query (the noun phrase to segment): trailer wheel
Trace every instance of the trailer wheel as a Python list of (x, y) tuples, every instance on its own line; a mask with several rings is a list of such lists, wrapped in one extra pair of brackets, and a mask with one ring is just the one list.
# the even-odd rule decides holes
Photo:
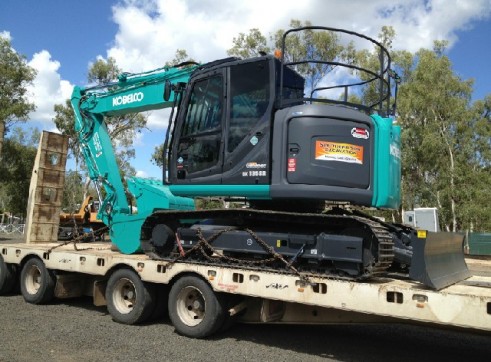
[(223, 298), (214, 292), (210, 286), (203, 280), (197, 277), (191, 276), (181, 277), (172, 287), (169, 296), (169, 317), (178, 333), (191, 338), (203, 338), (211, 335), (220, 329), (224, 322), (225, 318), (225, 310), (223, 306)]
[(54, 292), (56, 284), (56, 277), (53, 271), (47, 269), (43, 262), (37, 258), (30, 258), (24, 265), (21, 272), (20, 281), (21, 292), (26, 302), (34, 304), (44, 304), (50, 302), (54, 297)]
[(5, 263), (3, 258), (0, 254), (0, 295), (5, 295), (10, 293), (14, 290), (16, 281), (17, 273), (14, 265), (9, 264)]
[(111, 275), (107, 283), (106, 292), (107, 308), (113, 319), (117, 322), (130, 325), (144, 322), (151, 316), (155, 308), (155, 290), (153, 285), (142, 281), (135, 271), (128, 269), (119, 269)]

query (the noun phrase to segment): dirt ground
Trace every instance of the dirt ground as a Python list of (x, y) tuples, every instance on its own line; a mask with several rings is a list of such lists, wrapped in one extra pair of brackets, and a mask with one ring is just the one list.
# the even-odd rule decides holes
[[(178, 335), (167, 317), (143, 325), (133, 326), (121, 325), (112, 320), (105, 307), (94, 307), (91, 298), (84, 297), (67, 300), (56, 300), (48, 305), (34, 305), (25, 303), (21, 295), (0, 296), (0, 361), (157, 361), (256, 361), (391, 361), (396, 360), (400, 362), (417, 360), (488, 361), (491, 353), (488, 334), (478, 334), (459, 331), (437, 329), (432, 327), (395, 324), (306, 326), (280, 325), (255, 325), (237, 324), (228, 331), (206, 340), (194, 340)], [(491, 259), (469, 258), (468, 265), (474, 273), (489, 273), (491, 269)], [(23, 242), (23, 236), (18, 235), (0, 235), (0, 243)]]

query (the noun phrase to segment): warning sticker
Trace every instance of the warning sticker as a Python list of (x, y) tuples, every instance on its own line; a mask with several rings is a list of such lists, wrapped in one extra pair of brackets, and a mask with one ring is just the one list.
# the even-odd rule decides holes
[(315, 160), (334, 161), (350, 163), (363, 164), (363, 146), (356, 145), (344, 143), (331, 142), (327, 141), (321, 141), (317, 140), (315, 150)]
[(296, 170), (296, 159), (294, 158), (289, 158), (288, 161), (288, 172), (295, 172)]

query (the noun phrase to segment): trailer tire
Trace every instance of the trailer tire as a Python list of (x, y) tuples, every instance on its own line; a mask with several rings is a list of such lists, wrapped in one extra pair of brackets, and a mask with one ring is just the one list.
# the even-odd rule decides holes
[(5, 295), (10, 293), (14, 290), (16, 283), (17, 275), (15, 265), (5, 263), (3, 258), (0, 254), (0, 295)]
[(221, 328), (224, 323), (226, 311), (224, 307), (223, 298), (220, 294), (216, 294), (207, 282), (195, 276), (185, 276), (176, 281), (172, 287), (169, 294), (169, 317), (177, 332), (182, 335), (193, 338), (204, 338), (210, 336)]
[(154, 285), (143, 282), (137, 273), (130, 269), (119, 269), (112, 274), (108, 281), (105, 294), (107, 302), (107, 308), (114, 321), (119, 323), (131, 325), (145, 322), (152, 314), (155, 308), (156, 295)]
[(28, 260), (24, 265), (21, 272), (20, 281), (20, 285), (21, 293), (25, 301), (32, 304), (45, 304), (50, 302), (54, 297), (54, 292), (56, 284), (56, 277), (53, 271), (47, 269), (44, 262), (35, 257)]

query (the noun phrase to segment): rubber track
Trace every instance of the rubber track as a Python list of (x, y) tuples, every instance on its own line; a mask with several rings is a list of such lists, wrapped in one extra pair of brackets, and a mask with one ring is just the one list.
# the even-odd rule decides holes
[[(393, 262), (394, 257), (392, 235), (386, 227), (372, 218), (366, 218), (359, 215), (317, 214), (248, 209), (219, 209), (215, 210), (184, 211), (180, 210), (158, 210), (148, 217), (142, 228), (143, 234), (150, 240), (151, 231), (156, 224), (175, 224), (184, 219), (195, 220), (211, 219), (215, 218), (232, 220), (234, 224), (242, 224), (253, 229), (254, 222), (265, 222), (286, 224), (311, 225), (326, 231), (341, 227), (354, 227), (364, 229), (364, 234), (371, 233), (377, 242), (377, 249), (376, 262), (360, 276), (349, 279), (367, 278), (384, 274)], [(157, 255), (151, 251), (145, 251), (152, 259), (171, 261), (172, 257)], [(335, 276), (323, 273), (309, 273), (310, 275)], [(268, 271), (279, 271), (271, 268), (252, 268)], [(226, 263), (212, 263), (217, 266), (231, 266)], [(201, 260), (199, 264), (211, 264)], [(199, 262), (193, 259), (193, 263)]]

